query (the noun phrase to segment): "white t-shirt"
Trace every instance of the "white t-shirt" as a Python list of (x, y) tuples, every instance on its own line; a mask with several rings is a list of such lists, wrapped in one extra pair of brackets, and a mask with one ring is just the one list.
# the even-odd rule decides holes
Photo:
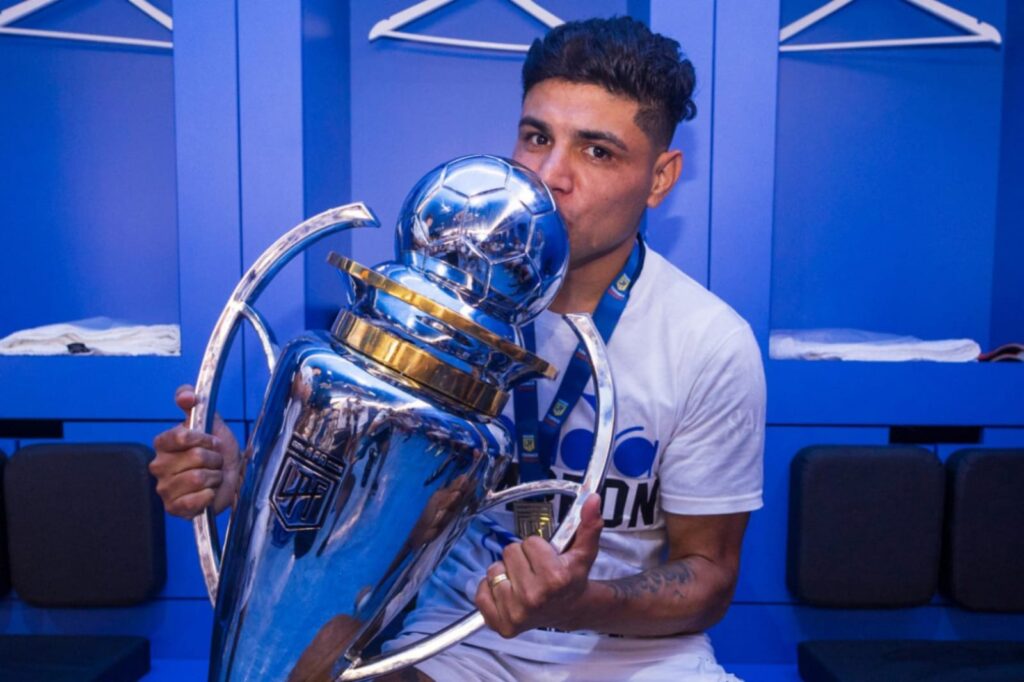
[[(753, 511), (762, 505), (762, 461), (765, 413), (765, 385), (759, 349), (748, 324), (723, 302), (648, 248), (643, 269), (607, 347), (616, 394), (616, 421), (613, 453), (602, 492), (604, 524), (599, 553), (589, 577), (596, 579), (615, 579), (635, 574), (661, 563), (668, 544), (662, 513), (701, 515)], [(406, 619), (406, 632), (433, 633), (473, 607), (473, 596), (488, 565), (500, 558), (503, 546), (514, 539), (512, 514), (501, 509), (476, 518), (420, 594), (416, 610)], [(570, 633), (534, 630), (507, 641), (488, 629), (466, 640), (476, 646), (538, 661), (599, 663), (602, 655), (619, 662), (635, 650), (638, 663), (683, 654), (713, 656), (705, 635), (634, 639), (610, 637), (586, 631)], [(553, 470), (557, 478), (580, 479), (590, 452), (594, 424), (593, 389), (589, 384), (563, 426)], [(574, 334), (559, 316), (545, 311), (536, 322), (537, 354), (564, 370), (578, 342)], [(545, 414), (560, 381), (538, 381), (539, 415)]]

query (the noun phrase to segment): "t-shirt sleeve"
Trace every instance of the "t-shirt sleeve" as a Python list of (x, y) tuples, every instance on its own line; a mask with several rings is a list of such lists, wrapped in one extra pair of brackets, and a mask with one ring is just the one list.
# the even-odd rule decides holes
[(749, 327), (745, 324), (731, 331), (708, 357), (691, 387), (680, 422), (671, 441), (665, 449), (659, 474), (661, 507), (664, 511), (675, 514), (702, 515), (751, 511), (762, 507), (763, 460), (766, 390), (760, 351)]

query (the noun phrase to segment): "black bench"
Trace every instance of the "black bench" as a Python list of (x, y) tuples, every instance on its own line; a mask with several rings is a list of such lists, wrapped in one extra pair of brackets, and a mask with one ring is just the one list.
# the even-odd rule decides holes
[[(31, 445), (18, 450), (2, 469), (4, 513), (9, 554), (0, 570), (0, 584), (10, 568), (10, 583), (19, 598), (37, 608), (126, 607), (152, 599), (164, 584), (166, 576), (164, 514), (146, 466), (154, 455), (148, 447), (136, 444), (58, 444)], [(136, 636), (95, 636), (78, 631), (58, 635), (29, 633), (0, 635), (0, 680), (44, 682), (74, 681), (133, 682), (147, 673), (150, 667), (149, 640)]]
[[(824, 608), (901, 608), (929, 603), (940, 587), (955, 605), (969, 610), (1012, 612), (1024, 610), (1024, 450), (965, 450), (952, 454), (944, 468), (937, 456), (924, 448), (819, 446), (801, 450), (792, 461), (787, 568), (787, 586), (803, 603)], [(987, 682), (1024, 680), (1024, 641), (862, 640), (805, 641), (798, 645), (798, 671), (806, 682), (850, 682), (918, 680)]]

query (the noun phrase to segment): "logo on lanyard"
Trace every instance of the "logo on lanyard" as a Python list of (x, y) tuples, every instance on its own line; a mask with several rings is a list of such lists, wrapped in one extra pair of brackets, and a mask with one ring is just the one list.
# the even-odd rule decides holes
[(623, 273), (612, 286), (609, 287), (607, 291), (609, 296), (618, 301), (623, 301), (626, 297), (632, 282), (631, 278), (627, 273)]

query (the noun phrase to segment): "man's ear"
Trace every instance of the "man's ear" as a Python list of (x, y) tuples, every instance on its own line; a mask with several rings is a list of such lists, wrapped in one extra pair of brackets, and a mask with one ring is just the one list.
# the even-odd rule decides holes
[(647, 207), (652, 208), (657, 207), (674, 186), (680, 177), (683, 161), (682, 151), (669, 149), (661, 153), (655, 161), (653, 181), (650, 193), (647, 200)]

